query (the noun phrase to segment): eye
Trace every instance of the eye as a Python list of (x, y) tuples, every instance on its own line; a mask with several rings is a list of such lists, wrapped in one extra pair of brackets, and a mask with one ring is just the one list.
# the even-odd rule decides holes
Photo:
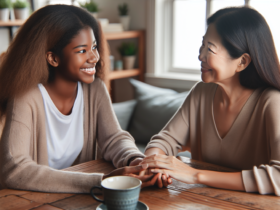
[(215, 53), (209, 48), (208, 46), (208, 51), (213, 52), (211, 53)]
[(85, 53), (87, 51), (84, 49), (79, 51), (77, 52), (79, 53)]
[(94, 45), (96, 46), (93, 46), (92, 50), (93, 48), (93, 50), (97, 49), (97, 45)]

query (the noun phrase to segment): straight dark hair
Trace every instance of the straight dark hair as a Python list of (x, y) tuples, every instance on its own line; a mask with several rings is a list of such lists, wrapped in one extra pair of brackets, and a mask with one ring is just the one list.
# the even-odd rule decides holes
[(232, 7), (219, 10), (207, 19), (207, 25), (214, 24), (218, 33), (222, 39), (222, 43), (229, 53), (232, 58), (239, 58), (242, 54), (247, 53), (251, 56), (251, 62), (246, 69), (240, 72), (240, 82), (242, 86), (251, 89), (255, 89), (261, 87), (273, 87), (280, 90), (280, 75), (279, 62), (270, 28), (262, 15), (255, 10), (248, 7)]
[(9, 47), (0, 68), (0, 117), (5, 114), (8, 101), (13, 98), (25, 92), (39, 83), (45, 83), (51, 80), (53, 76), (53, 67), (49, 65), (46, 59), (46, 52), (51, 51), (59, 56), (63, 56), (62, 52), (64, 47), (78, 34), (81, 29), (88, 27), (92, 29), (96, 39), (97, 45), (97, 49), (100, 55), (100, 59), (96, 66), (96, 76), (102, 79), (103, 77), (103, 72), (109, 68), (109, 49), (107, 43), (97, 22), (90, 13), (83, 9), (78, 7), (66, 5), (50, 5), (35, 11), (21, 28)]

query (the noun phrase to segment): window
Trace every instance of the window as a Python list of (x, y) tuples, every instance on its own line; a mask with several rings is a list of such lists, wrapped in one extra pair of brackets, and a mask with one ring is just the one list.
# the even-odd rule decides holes
[(164, 66), (165, 72), (179, 72), (196, 74), (200, 74), (200, 62), (198, 59), (198, 53), (200, 45), (201, 45), (202, 37), (205, 33), (206, 29), (206, 22), (207, 16), (210, 16), (218, 10), (227, 7), (248, 5), (257, 10), (263, 15), (270, 27), (274, 38), (275, 45), (279, 55), (280, 55), (280, 28), (278, 22), (280, 19), (279, 7), (280, 9), (280, 0), (205, 0), (169, 0), (172, 1), (171, 16), (172, 20), (170, 26), (165, 26), (170, 28), (171, 33), (170, 37), (171, 41), (170, 49), (163, 49), (170, 53), (170, 59), (169, 66)]

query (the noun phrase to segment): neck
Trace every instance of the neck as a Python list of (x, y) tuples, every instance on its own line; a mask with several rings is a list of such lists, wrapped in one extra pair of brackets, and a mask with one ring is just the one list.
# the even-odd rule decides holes
[(55, 96), (55, 98), (59, 98), (61, 100), (66, 100), (64, 101), (75, 99), (77, 94), (77, 89), (78, 83), (76, 82), (67, 81), (59, 77), (55, 77), (55, 79), (51, 82), (44, 85), (49, 94)]
[(216, 92), (222, 103), (229, 106), (232, 105), (241, 100), (243, 100), (247, 98), (252, 94), (253, 90), (245, 87), (240, 84), (239, 75), (237, 75), (233, 78), (232, 78), (229, 80), (217, 83), (219, 85)]

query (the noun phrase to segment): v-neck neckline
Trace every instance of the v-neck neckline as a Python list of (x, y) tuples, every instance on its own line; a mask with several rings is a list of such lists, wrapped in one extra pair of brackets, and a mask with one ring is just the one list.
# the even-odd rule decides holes
[(248, 98), (241, 109), (237, 116), (233, 122), (225, 136), (223, 138), (221, 137), (219, 132), (217, 128), (214, 116), (214, 99), (218, 86), (217, 84), (216, 87), (214, 91), (213, 92), (211, 104), (211, 109), (212, 121), (215, 128), (216, 133), (220, 140), (222, 141), (226, 139), (229, 135), (235, 126), (235, 125), (240, 117), (240, 116), (243, 111), (248, 105), (255, 97), (256, 93), (258, 93), (261, 88), (255, 89), (252, 93)]

